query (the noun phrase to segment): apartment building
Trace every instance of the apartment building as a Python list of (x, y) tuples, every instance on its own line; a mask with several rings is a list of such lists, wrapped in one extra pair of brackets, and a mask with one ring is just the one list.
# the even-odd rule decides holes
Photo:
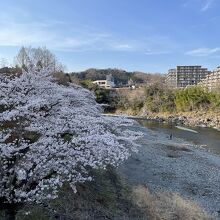
[(167, 75), (166, 82), (171, 86), (178, 88), (184, 88), (191, 85), (196, 85), (204, 79), (210, 72), (207, 68), (202, 68), (202, 66), (178, 66), (174, 69), (171, 69), (169, 70)]
[(212, 90), (220, 89), (220, 66), (218, 67), (209, 74), (206, 76), (207, 77), (203, 79), (200, 84), (201, 86), (205, 86), (207, 88), (211, 91)]
[(169, 72), (168, 73), (166, 78), (166, 82), (172, 87), (177, 87), (177, 73), (176, 69), (171, 69), (167, 71)]

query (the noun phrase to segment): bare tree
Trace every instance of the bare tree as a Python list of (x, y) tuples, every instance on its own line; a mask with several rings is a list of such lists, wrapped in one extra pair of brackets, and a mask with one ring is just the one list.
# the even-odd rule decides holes
[(51, 67), (49, 68), (53, 70), (53, 72), (63, 72), (65, 67), (57, 60), (56, 56), (52, 53), (45, 47), (31, 48), (33, 47), (22, 47), (15, 58), (15, 62), (18, 66), (27, 71), (28, 67), (31, 65), (35, 67), (38, 71), (44, 68), (46, 68)]

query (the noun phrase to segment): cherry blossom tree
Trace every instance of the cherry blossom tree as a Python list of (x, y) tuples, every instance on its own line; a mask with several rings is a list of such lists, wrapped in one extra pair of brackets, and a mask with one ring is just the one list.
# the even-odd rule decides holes
[(13, 211), (17, 205), (32, 202), (40, 203), (45, 200), (56, 198), (59, 189), (65, 183), (69, 183), (72, 189), (76, 192), (76, 184), (80, 182), (91, 181), (93, 177), (89, 175), (89, 169), (104, 168), (109, 164), (116, 166), (128, 157), (132, 150), (136, 150), (136, 145), (134, 141), (141, 135), (139, 133), (129, 130), (127, 126), (133, 125), (133, 121), (123, 118), (117, 118), (102, 116), (100, 105), (97, 104), (93, 95), (87, 90), (73, 84), (67, 86), (59, 85), (52, 79), (50, 68), (38, 70), (32, 65), (28, 70), (19, 76), (13, 77), (9, 77), (4, 74), (0, 76), (0, 207), (5, 206), (10, 210), (8, 219), (14, 219), (15, 214)]

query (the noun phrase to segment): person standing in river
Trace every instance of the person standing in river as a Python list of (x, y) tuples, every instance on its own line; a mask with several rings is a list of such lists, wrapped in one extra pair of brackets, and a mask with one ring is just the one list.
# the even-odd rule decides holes
[(169, 137), (169, 138), (171, 141), (173, 137), (172, 132)]

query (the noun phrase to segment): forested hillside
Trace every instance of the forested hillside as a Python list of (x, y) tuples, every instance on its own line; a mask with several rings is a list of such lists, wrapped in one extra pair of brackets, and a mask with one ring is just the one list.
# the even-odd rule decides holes
[(139, 72), (131, 72), (123, 70), (117, 69), (110, 69), (112, 68), (104, 69), (92, 69), (94, 68), (80, 72), (76, 72), (70, 73), (71, 76), (79, 80), (93, 80), (91, 81), (98, 80), (104, 80), (106, 79), (106, 75), (112, 74), (113, 78), (114, 76), (115, 84), (118, 85), (126, 85), (128, 81), (128, 80), (132, 79), (134, 83), (139, 83), (137, 84), (144, 83), (149, 83), (153, 81), (155, 81), (164, 80), (164, 76), (160, 74), (155, 74)]

